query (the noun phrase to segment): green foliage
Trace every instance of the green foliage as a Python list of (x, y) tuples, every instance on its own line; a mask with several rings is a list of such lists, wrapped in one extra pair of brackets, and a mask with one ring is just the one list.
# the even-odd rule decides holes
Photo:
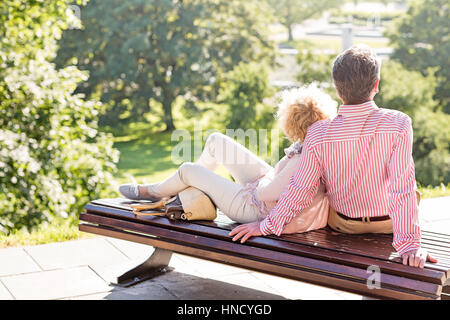
[(450, 126), (450, 115), (446, 114), (439, 110), (437, 102), (433, 98), (437, 80), (432, 73), (425, 77), (416, 71), (408, 71), (398, 62), (390, 60), (383, 63), (379, 94), (375, 98), (375, 102), (381, 107), (399, 110), (411, 116), (414, 133), (413, 154), (415, 164), (417, 181), (423, 185), (431, 185), (435, 186), (441, 183), (448, 184), (450, 180)]
[(0, 3), (0, 113), (0, 233), (8, 233), (13, 230), (24, 228), (30, 229), (43, 221), (50, 221), (58, 216), (65, 217), (79, 213), (87, 201), (100, 195), (111, 182), (118, 155), (112, 148), (111, 138), (97, 132), (95, 119), (100, 105), (92, 101), (84, 101), (80, 95), (74, 95), (73, 92), (79, 82), (86, 79), (86, 75), (72, 66), (58, 70), (48, 61), (54, 58), (56, 51), (56, 39), (72, 17), (67, 17), (67, 9), (70, 1), (25, 1), (7, 0)]
[(331, 71), (333, 63), (335, 56), (334, 54), (327, 54), (314, 52), (303, 47), (298, 48), (297, 62), (300, 67), (300, 70), (297, 76), (297, 80), (301, 83), (305, 85), (311, 83), (316, 82), (319, 86), (328, 84), (332, 82), (332, 75)]
[(214, 97), (221, 75), (230, 70), (239, 62), (264, 61), (270, 62), (273, 58), (274, 46), (266, 37), (267, 14), (258, 1), (224, 0), (143, 1), (139, 0), (120, 1), (116, 0), (93, 0), (80, 10), (83, 29), (65, 31), (56, 62), (61, 65), (75, 61), (81, 70), (89, 70), (90, 79), (76, 90), (91, 96), (98, 96), (106, 105), (106, 113), (102, 117), (103, 123), (113, 125), (119, 122), (127, 122), (141, 120), (146, 112), (152, 111), (149, 101), (161, 104), (163, 109), (163, 120), (168, 131), (174, 128), (172, 107), (178, 97), (183, 97), (187, 100), (200, 100), (205, 101)]
[(435, 94), (435, 98), (439, 101), (442, 109), (445, 113), (450, 113), (450, 44), (449, 37), (450, 5), (448, 0), (414, 0), (409, 3), (409, 8), (407, 12), (399, 18), (387, 33), (394, 51), (392, 58), (398, 61), (411, 70), (419, 71), (424, 75), (435, 72), (437, 83)]
[(297, 75), (297, 79), (301, 85), (307, 85), (311, 83), (315, 83), (319, 87), (328, 93), (331, 97), (339, 102), (339, 98), (333, 85), (332, 74), (332, 68), (334, 60), (336, 56), (335, 54), (321, 53), (316, 50), (307, 49), (307, 46), (303, 45), (299, 45), (297, 48), (299, 52), (296, 59), (300, 69)]
[[(247, 64), (243, 63), (239, 63), (236, 67), (225, 75), (219, 94), (218, 98), (220, 102), (228, 105), (227, 128), (243, 128), (241, 129), (255, 128), (258, 121), (257, 107), (262, 103), (263, 99), (269, 96), (271, 92), (268, 82), (268, 74), (264, 67), (258, 64), (254, 63)], [(263, 112), (261, 121), (265, 122), (269, 120)], [(258, 128), (259, 126), (269, 123), (259, 123)], [(269, 118), (273, 119), (273, 115)]]
[(288, 30), (288, 40), (291, 41), (293, 40), (292, 28), (293, 24), (298, 24), (308, 19), (317, 17), (326, 10), (336, 7), (342, 3), (338, 0), (304, 0), (300, 1), (296, 0), (266, 0), (272, 9), (273, 13), (276, 17), (278, 22), (285, 26)]

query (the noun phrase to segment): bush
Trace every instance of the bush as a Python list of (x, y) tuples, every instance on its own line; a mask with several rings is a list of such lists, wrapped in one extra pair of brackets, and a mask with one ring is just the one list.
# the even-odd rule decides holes
[[(375, 102), (381, 107), (399, 110), (409, 115), (412, 119), (414, 139), (413, 144), (413, 155), (415, 163), (417, 181), (423, 185), (437, 186), (441, 183), (448, 184), (450, 180), (450, 148), (449, 144), (450, 138), (450, 116), (440, 110), (438, 103), (433, 98), (437, 81), (432, 73), (425, 77), (416, 71), (408, 71), (398, 62), (390, 60), (383, 63), (379, 94), (375, 98)], [(383, 70), (390, 70), (384, 73)]]
[(298, 53), (296, 60), (300, 68), (296, 78), (301, 85), (307, 85), (314, 83), (326, 92), (336, 101), (340, 101), (333, 84), (332, 75), (332, 70), (334, 59), (336, 58), (336, 54), (321, 53), (315, 52), (311, 49), (307, 49), (305, 45), (303, 45), (298, 47)]
[(8, 12), (8, 16), (0, 15), (0, 49), (0, 206), (1, 210), (0, 223), (0, 234), (23, 228), (30, 229), (45, 221), (50, 221), (57, 217), (75, 216), (89, 200), (106, 194), (105, 191), (112, 182), (112, 177), (119, 154), (113, 149), (110, 137), (97, 131), (95, 119), (100, 105), (93, 101), (83, 101), (82, 96), (73, 94), (78, 83), (86, 79), (86, 74), (71, 66), (58, 70), (50, 62), (54, 57), (56, 50), (56, 40), (67, 21), (66, 10), (71, 1), (42, 1), (26, 2), (10, 0), (0, 2), (0, 12)]
[[(269, 86), (267, 70), (261, 65), (256, 63), (251, 63), (247, 64), (241, 62), (232, 70), (226, 74), (220, 88), (218, 98), (219, 102), (228, 106), (227, 122), (226, 124), (228, 128), (240, 128), (244, 129), (253, 128), (267, 128), (273, 119), (273, 116), (267, 116), (267, 108), (261, 107), (264, 99), (271, 95), (272, 91)], [(262, 111), (260, 114), (258, 110)]]

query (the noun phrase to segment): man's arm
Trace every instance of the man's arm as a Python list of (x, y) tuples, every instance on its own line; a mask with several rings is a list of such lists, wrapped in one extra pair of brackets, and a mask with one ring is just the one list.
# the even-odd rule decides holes
[(257, 222), (239, 225), (228, 234), (233, 237), (233, 241), (241, 240), (241, 244), (253, 236), (258, 236), (272, 234), (280, 235), (285, 225), (290, 222), (293, 218), (305, 208), (310, 206), (314, 196), (317, 192), (319, 185), (319, 179), (322, 172), (322, 168), (314, 153), (309, 146), (307, 135), (303, 148), (299, 163), (295, 173), (291, 178), (290, 182), (281, 195), (277, 204), (268, 215), (261, 223)]
[(421, 235), (418, 218), (418, 209), (415, 192), (415, 170), (412, 155), (412, 145), (413, 139), (411, 121), (408, 117), (403, 130), (399, 136), (391, 156), (388, 168), (389, 184), (388, 190), (389, 200), (389, 214), (393, 223), (393, 247), (401, 254), (412, 250), (416, 250), (420, 248), (420, 243)]
[(409, 265), (423, 268), (425, 261), (438, 262), (423, 249), (421, 249), (421, 235), (418, 217), (418, 206), (415, 189), (416, 184), (415, 179), (415, 171), (412, 153), (413, 136), (412, 129), (411, 120), (408, 116), (404, 129), (400, 135), (391, 157), (388, 170), (389, 178), (390, 181), (388, 190), (389, 196), (389, 214), (392, 220), (393, 226), (393, 246), (402, 257), (403, 263)]

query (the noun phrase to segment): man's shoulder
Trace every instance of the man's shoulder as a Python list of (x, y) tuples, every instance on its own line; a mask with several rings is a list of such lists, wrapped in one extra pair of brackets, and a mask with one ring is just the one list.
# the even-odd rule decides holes
[(409, 127), (412, 123), (411, 118), (406, 114), (398, 110), (385, 108), (379, 108), (377, 114), (380, 119), (381, 125), (388, 127), (392, 130), (392, 129), (400, 131), (403, 131)]
[(310, 126), (307, 131), (307, 134), (305, 138), (305, 143), (307, 143), (311, 145), (312, 146), (317, 144), (323, 141), (326, 132), (329, 126), (332, 121), (332, 118), (328, 118), (326, 119), (317, 121)]

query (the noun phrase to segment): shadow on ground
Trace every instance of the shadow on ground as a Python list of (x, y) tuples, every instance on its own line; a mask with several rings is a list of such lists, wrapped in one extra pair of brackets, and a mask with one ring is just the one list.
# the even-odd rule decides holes
[(174, 271), (128, 288), (124, 288), (117, 286), (103, 297), (103, 299), (110, 300), (151, 300), (155, 299), (178, 300), (214, 300), (218, 299), (229, 300), (241, 300), (245, 299), (266, 300), (285, 300), (285, 297), (255, 289), (208, 278), (204, 278)]

